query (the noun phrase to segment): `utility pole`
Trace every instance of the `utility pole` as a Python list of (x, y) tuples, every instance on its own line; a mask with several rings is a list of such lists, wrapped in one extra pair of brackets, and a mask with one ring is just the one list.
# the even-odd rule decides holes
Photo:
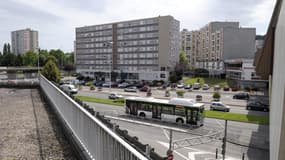
[(227, 135), (227, 120), (225, 120), (224, 136), (223, 141), (222, 148), (222, 152), (223, 160), (225, 160), (226, 151), (226, 147)]

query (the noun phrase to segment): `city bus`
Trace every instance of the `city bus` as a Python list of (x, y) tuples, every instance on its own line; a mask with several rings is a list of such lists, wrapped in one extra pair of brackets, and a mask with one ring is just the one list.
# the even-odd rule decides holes
[(150, 97), (128, 97), (125, 101), (126, 113), (132, 115), (148, 118), (158, 119), (163, 121), (167, 121), (185, 124), (195, 125), (198, 126), (202, 126), (204, 121), (204, 115), (203, 117), (204, 108), (204, 104), (202, 103), (197, 103), (193, 100), (191, 99), (177, 98), (173, 98), (169, 100), (163, 99), (158, 99)]

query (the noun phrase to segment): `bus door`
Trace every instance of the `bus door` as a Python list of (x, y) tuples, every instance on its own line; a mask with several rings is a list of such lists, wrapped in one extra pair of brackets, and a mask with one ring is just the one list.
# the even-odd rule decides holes
[(197, 120), (198, 110), (192, 109), (188, 109), (190, 108), (186, 109), (186, 120), (188, 124), (191, 124), (196, 125), (197, 124)]
[(161, 119), (161, 115), (162, 109), (161, 111), (161, 106), (155, 105), (153, 105), (152, 108), (152, 118)]
[(139, 114), (136, 112), (138, 112), (137, 109), (137, 103), (132, 102), (130, 105), (130, 114), (135, 115)]

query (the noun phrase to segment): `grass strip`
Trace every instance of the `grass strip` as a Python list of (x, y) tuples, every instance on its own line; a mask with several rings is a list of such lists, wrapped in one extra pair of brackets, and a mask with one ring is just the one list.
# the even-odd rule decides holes
[(269, 118), (268, 116), (264, 116), (250, 115), (236, 113), (216, 111), (209, 111), (207, 110), (204, 112), (205, 116), (205, 117), (212, 118), (221, 119), (225, 119), (233, 121), (245, 122), (250, 123), (261, 124), (268, 125), (269, 123)]
[(124, 106), (124, 100), (115, 100), (100, 98), (91, 97), (87, 96), (77, 96), (75, 97), (83, 101), (90, 102), (105, 104), (116, 105), (120, 106)]

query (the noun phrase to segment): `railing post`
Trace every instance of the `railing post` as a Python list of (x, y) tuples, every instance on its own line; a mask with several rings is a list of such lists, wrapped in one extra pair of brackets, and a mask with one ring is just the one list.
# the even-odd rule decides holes
[(145, 153), (148, 158), (150, 158), (150, 152), (151, 148), (149, 144), (146, 144), (146, 152)]

